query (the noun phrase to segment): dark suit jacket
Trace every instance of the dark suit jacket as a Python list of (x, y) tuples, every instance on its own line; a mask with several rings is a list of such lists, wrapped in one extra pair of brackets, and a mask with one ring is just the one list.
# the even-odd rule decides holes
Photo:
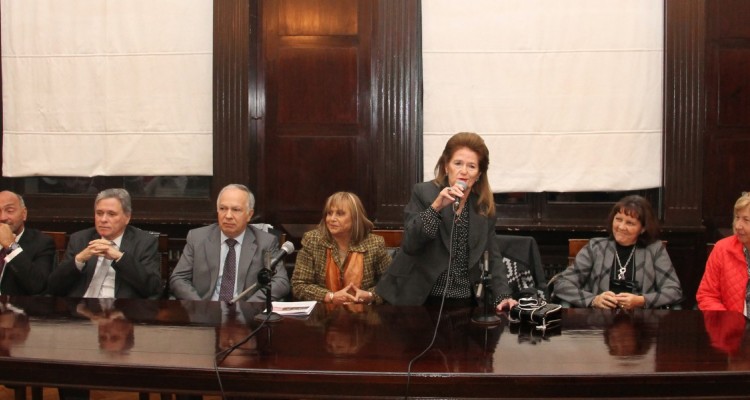
[[(158, 298), (161, 290), (160, 263), (157, 238), (151, 234), (131, 226), (127, 226), (120, 246), (123, 256), (119, 261), (111, 263), (116, 272), (115, 285), (115, 298)], [(75, 256), (88, 245), (90, 241), (101, 237), (94, 228), (88, 228), (71, 235), (64, 259), (51, 273), (48, 282), (48, 293), (55, 296), (82, 297), (85, 293), (93, 277), (98, 257), (93, 257), (88, 260), (80, 272), (75, 264)]]
[[(219, 225), (215, 223), (208, 226), (195, 229), (188, 232), (183, 252), (170, 278), (170, 286), (172, 293), (177, 299), (194, 300), (210, 300), (217, 284), (221, 254), (221, 233)], [(238, 292), (242, 292), (257, 282), (257, 274), (263, 267), (263, 250), (275, 251), (279, 248), (278, 239), (273, 235), (248, 225), (244, 235), (240, 256), (237, 266), (237, 272)], [(285, 267), (279, 262), (271, 282), (272, 300), (280, 300), (289, 293), (290, 286)], [(247, 301), (265, 301), (265, 293), (258, 291), (248, 297)]]
[(26, 227), (23, 234), (19, 240), (19, 246), (24, 250), (5, 265), (0, 288), (0, 293), (7, 295), (34, 295), (43, 294), (47, 285), (47, 281), (55, 263), (55, 244), (51, 237), (37, 230)]
[[(439, 275), (448, 268), (451, 229), (453, 224), (454, 213), (451, 206), (443, 208), (440, 212), (442, 221), (436, 238), (430, 238), (425, 232), (420, 214), (430, 206), (442, 188), (430, 181), (416, 184), (413, 189), (411, 199), (405, 208), (405, 218), (404, 231), (401, 248), (390, 266), (376, 288), (376, 292), (389, 303), (397, 305), (423, 305)], [(472, 282), (478, 282), (481, 274), (480, 264), (485, 250), (489, 252), (489, 266), (493, 277), (492, 288), (495, 295), (511, 295), (495, 235), (495, 218), (488, 218), (478, 214), (477, 195), (472, 192), (468, 200), (470, 204), (469, 261), (469, 277)]]

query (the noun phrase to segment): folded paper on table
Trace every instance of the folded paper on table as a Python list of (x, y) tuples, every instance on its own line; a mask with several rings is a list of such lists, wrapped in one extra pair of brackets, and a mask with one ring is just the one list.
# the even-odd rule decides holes
[(272, 302), (273, 312), (274, 312), (280, 315), (309, 315), (312, 311), (317, 303), (316, 301), (300, 301), (298, 302)]

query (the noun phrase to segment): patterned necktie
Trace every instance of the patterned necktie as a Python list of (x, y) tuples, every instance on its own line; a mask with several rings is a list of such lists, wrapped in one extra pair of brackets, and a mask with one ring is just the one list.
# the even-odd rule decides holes
[(234, 239), (230, 238), (225, 241), (228, 246), (228, 252), (225, 261), (219, 295), (219, 301), (231, 301), (234, 296), (236, 267), (236, 255), (234, 246), (238, 242)]

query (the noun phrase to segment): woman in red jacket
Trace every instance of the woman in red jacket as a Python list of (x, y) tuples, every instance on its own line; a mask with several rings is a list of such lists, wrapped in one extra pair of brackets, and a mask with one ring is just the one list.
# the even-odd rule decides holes
[(736, 202), (734, 208), (733, 235), (718, 241), (715, 245), (707, 261), (703, 278), (699, 286), (696, 297), (700, 310), (729, 310), (736, 311), (748, 316), (748, 310), (746, 306), (748, 275), (750, 256), (748, 252), (750, 247), (750, 193), (744, 192)]

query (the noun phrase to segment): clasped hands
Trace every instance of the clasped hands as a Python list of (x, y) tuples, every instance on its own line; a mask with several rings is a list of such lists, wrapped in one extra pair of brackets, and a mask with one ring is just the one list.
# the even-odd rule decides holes
[(645, 298), (642, 296), (624, 292), (617, 294), (611, 291), (606, 291), (594, 297), (591, 303), (591, 308), (610, 309), (621, 308), (627, 310), (638, 308), (642, 308), (645, 304)]
[(353, 303), (368, 303), (372, 302), (374, 297), (372, 293), (361, 289), (357, 287), (352, 283), (349, 283), (346, 287), (336, 292), (332, 292), (333, 296), (330, 299), (330, 303), (338, 304)]
[(103, 238), (101, 239), (96, 239), (89, 242), (88, 246), (76, 255), (75, 260), (80, 263), (85, 263), (92, 257), (103, 257), (110, 260), (119, 260), (123, 254), (115, 244), (108, 240)]

